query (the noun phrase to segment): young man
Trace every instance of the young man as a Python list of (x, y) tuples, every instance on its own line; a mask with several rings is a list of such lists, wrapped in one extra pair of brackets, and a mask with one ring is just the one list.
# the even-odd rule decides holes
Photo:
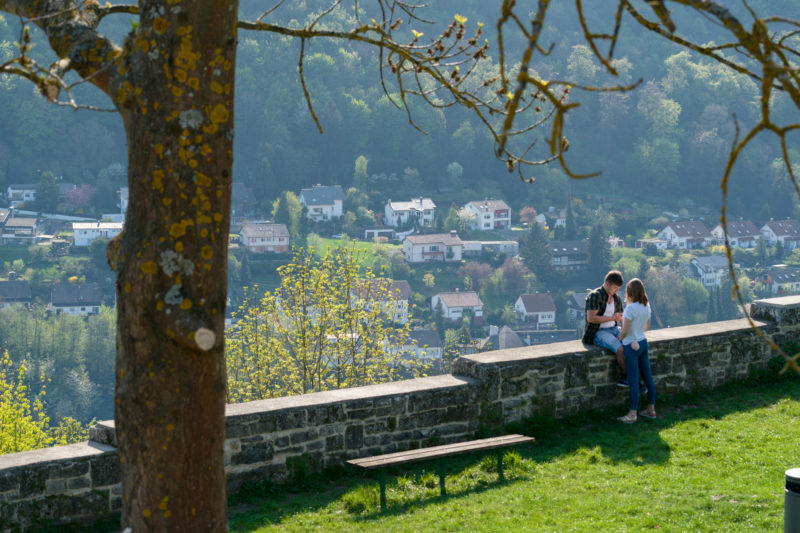
[(610, 351), (616, 355), (617, 361), (622, 371), (622, 375), (617, 383), (619, 386), (628, 387), (625, 369), (623, 346), (619, 339), (620, 329), (619, 324), (622, 319), (623, 307), (622, 298), (617, 294), (624, 282), (622, 275), (619, 271), (614, 270), (606, 274), (603, 285), (595, 289), (588, 294), (585, 301), (585, 318), (583, 343), (597, 345)]

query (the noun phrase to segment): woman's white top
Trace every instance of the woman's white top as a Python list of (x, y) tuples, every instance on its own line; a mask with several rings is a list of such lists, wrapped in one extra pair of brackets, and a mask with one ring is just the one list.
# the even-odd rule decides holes
[(649, 303), (646, 305), (636, 302), (627, 304), (624, 310), (623, 315), (623, 319), (628, 319), (631, 323), (625, 338), (621, 340), (624, 345), (628, 345), (635, 341), (641, 341), (646, 339), (645, 334), (647, 323), (651, 316), (651, 311)]

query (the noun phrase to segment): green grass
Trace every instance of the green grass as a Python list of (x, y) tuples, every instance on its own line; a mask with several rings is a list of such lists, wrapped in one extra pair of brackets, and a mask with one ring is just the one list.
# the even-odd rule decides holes
[(387, 488), (388, 511), (381, 514), (377, 498), (377, 478), (348, 471), (347, 475), (313, 479), (302, 487), (261, 487), (231, 498), (230, 527), (233, 532), (379, 531), (384, 532), (453, 531), (774, 531), (782, 531), (784, 471), (800, 465), (800, 383), (797, 377), (779, 380), (771, 375), (707, 392), (658, 400), (659, 420), (643, 420), (627, 427), (614, 419), (625, 412), (624, 393), (620, 393), (620, 409), (583, 414), (559, 420), (537, 420), (508, 429), (536, 436), (537, 443), (506, 454), (506, 482), (498, 483), (493, 456), (476, 456), (454, 459), (448, 464), (447, 497), (440, 496), (433, 464), (394, 471)]

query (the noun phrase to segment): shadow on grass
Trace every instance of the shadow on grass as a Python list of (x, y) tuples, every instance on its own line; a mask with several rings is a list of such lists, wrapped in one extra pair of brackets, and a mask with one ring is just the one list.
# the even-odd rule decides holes
[(800, 400), (800, 389), (797, 375), (778, 376), (778, 368), (771, 367), (767, 370), (758, 372), (746, 380), (728, 383), (714, 389), (656, 396), (658, 419), (651, 420), (640, 417), (635, 424), (624, 424), (618, 421), (617, 417), (627, 413), (627, 402), (621, 402), (620, 407), (584, 412), (559, 419), (543, 416), (507, 426), (506, 430), (537, 437), (537, 445), (523, 456), (538, 462), (543, 462), (584, 449), (592, 450), (599, 449), (602, 456), (613, 462), (630, 462), (636, 464), (663, 464), (669, 459), (670, 447), (660, 436), (660, 432), (676, 424), (699, 418), (720, 419), (730, 414), (768, 406), (783, 398)]
[[(661, 438), (660, 432), (676, 424), (699, 418), (719, 419), (729, 414), (764, 407), (786, 398), (800, 401), (800, 389), (797, 376), (777, 376), (777, 369), (771, 368), (742, 381), (729, 383), (712, 390), (659, 396), (657, 400), (658, 419), (652, 420), (640, 418), (638, 422), (630, 425), (623, 424), (615, 418), (627, 412), (626, 395), (621, 394), (620, 407), (580, 413), (563, 418), (539, 417), (505, 427), (505, 433), (520, 433), (536, 437), (537, 443), (514, 448), (522, 457), (540, 463), (583, 450), (594, 459), (605, 459), (613, 463), (662, 464), (667, 462), (671, 453), (669, 445)], [(262, 526), (279, 524), (285, 517), (302, 512), (315, 512), (339, 500), (349, 491), (367, 483), (375, 490), (375, 501), (368, 512), (351, 515), (354, 521), (370, 521), (383, 517), (404, 514), (410, 510), (524, 481), (530, 477), (529, 473), (508, 468), (506, 481), (472, 481), (466, 486), (452, 487), (449, 481), (447, 496), (435, 495), (424, 495), (400, 502), (387, 493), (387, 510), (381, 513), (377, 501), (378, 474), (340, 468), (334, 471), (308, 479), (301, 485), (269, 485), (251, 486), (230, 498), (231, 531), (248, 531)], [(446, 460), (448, 479), (459, 474), (491, 454), (478, 452)], [(395, 487), (398, 475), (413, 475), (422, 472), (434, 472), (434, 466), (422, 465), (387, 469), (388, 487)]]

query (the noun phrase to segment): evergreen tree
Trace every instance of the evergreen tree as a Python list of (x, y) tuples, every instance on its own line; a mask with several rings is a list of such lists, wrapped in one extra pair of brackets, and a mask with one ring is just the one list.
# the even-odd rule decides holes
[(35, 207), (39, 210), (45, 212), (52, 213), (56, 212), (59, 198), (59, 187), (52, 172), (46, 171), (41, 174), (36, 190), (36, 194)]
[(603, 227), (599, 225), (593, 225), (589, 240), (589, 271), (595, 273), (604, 273), (610, 270), (611, 258), (610, 246), (607, 239), (607, 235)]
[(533, 223), (520, 240), (520, 256), (524, 264), (539, 279), (546, 278), (552, 269), (552, 251), (545, 231), (539, 223)]
[(577, 240), (577, 225), (574, 213), (572, 207), (572, 205), (571, 194), (568, 198), (565, 219), (565, 233), (564, 240)]

